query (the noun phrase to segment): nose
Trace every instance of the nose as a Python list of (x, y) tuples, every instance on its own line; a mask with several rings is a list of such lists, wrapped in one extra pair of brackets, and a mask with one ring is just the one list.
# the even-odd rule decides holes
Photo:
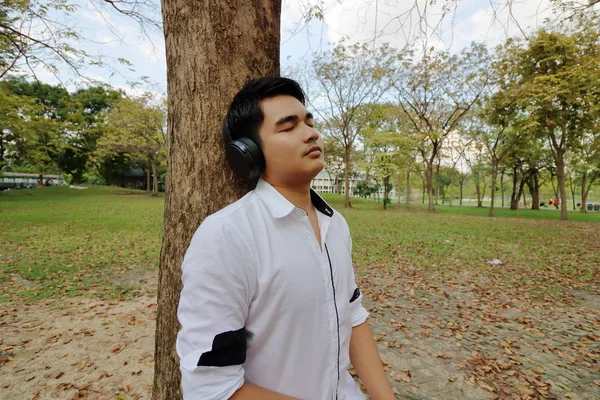
[(304, 124), (304, 142), (307, 143), (313, 142), (317, 141), (320, 136), (320, 134), (318, 130), (317, 129), (306, 124)]

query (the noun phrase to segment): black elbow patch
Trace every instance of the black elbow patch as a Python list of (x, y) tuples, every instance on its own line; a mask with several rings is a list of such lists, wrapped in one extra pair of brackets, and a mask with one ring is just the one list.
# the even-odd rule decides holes
[(357, 288), (356, 288), (350, 300), (350, 303), (354, 302), (356, 300), (360, 297), (360, 290)]
[(212, 346), (212, 350), (202, 354), (198, 362), (197, 366), (210, 366), (221, 367), (235, 365), (240, 365), (244, 363), (246, 359), (247, 341), (248, 334), (244, 327), (236, 331), (230, 331), (221, 333), (215, 336)]

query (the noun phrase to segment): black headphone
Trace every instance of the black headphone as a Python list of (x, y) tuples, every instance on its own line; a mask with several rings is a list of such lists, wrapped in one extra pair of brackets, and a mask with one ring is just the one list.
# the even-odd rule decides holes
[(259, 145), (257, 144), (251, 139), (247, 137), (241, 137), (241, 138), (228, 142), (226, 149), (226, 157), (230, 166), (236, 175), (238, 177), (246, 182), (250, 182), (259, 178), (265, 167), (265, 161), (263, 153)]

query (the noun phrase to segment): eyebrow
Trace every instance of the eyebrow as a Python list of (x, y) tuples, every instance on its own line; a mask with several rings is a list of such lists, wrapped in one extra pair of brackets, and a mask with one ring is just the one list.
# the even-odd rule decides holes
[[(285, 124), (289, 122), (294, 122), (298, 120), (300, 116), (296, 115), (288, 115), (290, 116), (283, 117), (278, 120), (274, 125), (279, 126)], [(314, 117), (312, 113), (308, 112), (305, 117), (305, 119), (311, 120), (315, 118)]]

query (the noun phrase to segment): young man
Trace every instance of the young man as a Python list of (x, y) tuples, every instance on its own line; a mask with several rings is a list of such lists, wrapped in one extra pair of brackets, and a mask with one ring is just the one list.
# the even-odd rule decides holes
[(361, 304), (362, 296), (355, 283), (351, 257), (351, 238), (346, 221), (310, 188), (311, 181), (324, 166), (322, 137), (313, 125), (313, 116), (304, 107), (304, 94), (296, 82), (287, 78), (270, 77), (251, 81), (236, 95), (225, 118), (223, 132), (227, 147), (228, 161), (237, 174), (247, 180), (259, 178), (256, 188), (239, 200), (207, 218), (198, 229), (191, 242), (182, 265), (183, 286), (178, 311), (181, 328), (177, 340), (184, 398), (192, 400), (253, 399), (327, 399), (365, 399), (347, 370), (351, 362), (373, 400), (392, 400), (394, 396), (386, 377), (367, 320), (368, 314)]

